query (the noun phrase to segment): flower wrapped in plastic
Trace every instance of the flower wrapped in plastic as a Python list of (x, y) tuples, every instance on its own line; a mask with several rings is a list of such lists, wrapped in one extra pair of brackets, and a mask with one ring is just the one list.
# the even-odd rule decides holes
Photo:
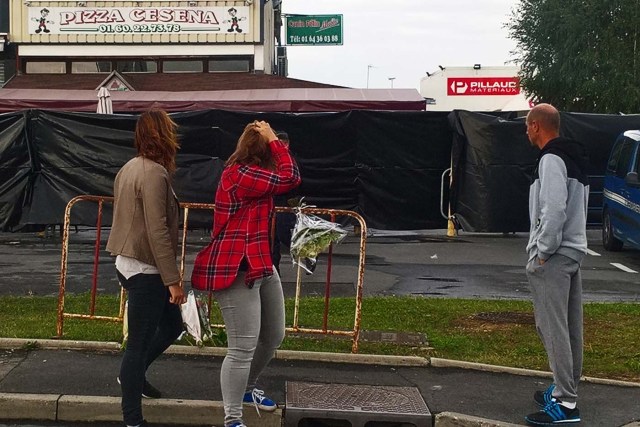
[(296, 223), (292, 233), (291, 246), (290, 252), (294, 264), (298, 264), (309, 273), (312, 273), (316, 263), (318, 254), (326, 250), (330, 244), (341, 242), (346, 236), (348, 232), (342, 228), (339, 224), (323, 219), (317, 216), (303, 213), (299, 208), (296, 213)]

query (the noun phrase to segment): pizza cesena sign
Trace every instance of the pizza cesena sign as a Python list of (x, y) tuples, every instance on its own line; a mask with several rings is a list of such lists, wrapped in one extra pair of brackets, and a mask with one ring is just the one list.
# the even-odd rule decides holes
[(249, 8), (243, 7), (120, 7), (116, 8), (102, 7), (94, 8), (78, 7), (74, 8), (64, 7), (28, 7), (28, 18), (29, 34), (100, 34), (191, 33), (216, 32), (234, 34), (249, 34), (251, 26)]
[(447, 95), (452, 96), (476, 96), (481, 95), (485, 96), (496, 95), (516, 95), (520, 93), (519, 77), (461, 77), (459, 78), (447, 78)]

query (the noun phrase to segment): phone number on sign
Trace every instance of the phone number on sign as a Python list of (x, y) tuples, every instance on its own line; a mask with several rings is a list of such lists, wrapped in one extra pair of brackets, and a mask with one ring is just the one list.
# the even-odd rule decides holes
[(181, 32), (181, 26), (176, 24), (136, 24), (132, 25), (122, 24), (113, 25), (109, 24), (101, 25), (98, 28), (101, 33), (154, 33), (177, 32)]

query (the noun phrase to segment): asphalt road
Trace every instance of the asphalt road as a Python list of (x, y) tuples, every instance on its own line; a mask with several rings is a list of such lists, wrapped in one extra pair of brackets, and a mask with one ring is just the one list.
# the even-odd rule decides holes
[[(367, 239), (364, 284), (364, 295), (413, 295), (427, 297), (527, 299), (529, 294), (525, 273), (527, 233), (491, 234), (462, 233), (456, 238), (447, 238), (443, 229), (425, 232), (403, 233), (376, 232)], [(57, 295), (60, 287), (61, 242), (59, 234), (41, 236), (36, 233), (0, 233), (0, 295)], [(640, 275), (622, 270), (613, 263), (640, 273), (640, 251), (626, 249), (617, 253), (605, 252), (602, 247), (599, 230), (589, 230), (589, 251), (582, 268), (585, 301), (640, 301)], [(88, 227), (71, 233), (66, 288), (67, 293), (87, 292), (91, 287), (94, 269), (95, 231)], [(334, 249), (331, 268), (331, 294), (335, 296), (351, 296), (356, 292), (359, 240), (351, 235)], [(119, 291), (113, 259), (104, 251), (108, 230), (102, 233), (99, 262), (97, 266), (97, 285), (99, 292), (115, 293)], [(307, 294), (324, 294), (328, 257), (322, 254), (317, 271), (312, 275), (302, 275), (303, 292)], [(190, 276), (192, 262), (198, 250), (205, 246), (209, 238), (205, 231), (192, 231), (188, 237), (185, 278)], [(295, 292), (296, 270), (291, 264), (289, 256), (284, 255), (281, 270), (285, 293), (290, 296)]]

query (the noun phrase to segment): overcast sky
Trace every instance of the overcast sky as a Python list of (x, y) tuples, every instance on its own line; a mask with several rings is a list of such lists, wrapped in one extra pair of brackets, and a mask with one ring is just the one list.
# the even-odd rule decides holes
[(449, 66), (471, 66), (478, 63), (487, 66), (501, 66), (513, 59), (510, 53), (515, 47), (515, 42), (508, 38), (508, 32), (504, 27), (517, 0), (283, 0), (282, 6), (284, 14), (342, 14), (344, 23), (343, 46), (288, 46), (289, 77), (357, 88), (365, 88), (367, 84), (367, 65), (374, 65), (369, 70), (369, 88), (391, 88), (389, 77), (394, 77), (393, 88), (419, 88), (420, 78), (438, 69), (438, 65)]

